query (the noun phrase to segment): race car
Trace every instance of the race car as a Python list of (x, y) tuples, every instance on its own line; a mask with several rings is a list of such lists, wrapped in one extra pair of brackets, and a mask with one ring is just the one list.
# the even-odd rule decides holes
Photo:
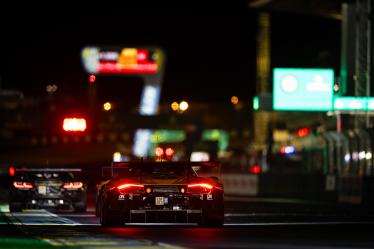
[(109, 172), (112, 178), (103, 182), (98, 188), (97, 197), (96, 213), (100, 218), (101, 226), (112, 227), (122, 226), (129, 223), (196, 223), (201, 226), (222, 226), (224, 221), (223, 185), (219, 179), (219, 164), (214, 162), (117, 162), (103, 170)]
[(57, 209), (73, 210), (76, 212), (86, 212), (86, 195), (87, 185), (78, 177), (78, 173), (81, 172), (81, 169), (46, 168), (20, 168), (15, 170), (14, 176), (11, 177), (10, 185), (9, 208), (11, 212), (19, 212), (23, 209), (32, 209), (36, 208)]

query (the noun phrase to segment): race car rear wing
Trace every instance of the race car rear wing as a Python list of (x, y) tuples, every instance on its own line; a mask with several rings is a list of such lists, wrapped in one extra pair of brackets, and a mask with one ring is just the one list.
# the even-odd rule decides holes
[(111, 166), (102, 167), (102, 177), (107, 179), (116, 177), (120, 174), (119, 172), (124, 170), (129, 167), (146, 167), (147, 164), (151, 165), (158, 164), (172, 164), (183, 167), (191, 167), (199, 176), (206, 177), (215, 177), (219, 179), (221, 178), (221, 171), (219, 162), (205, 162), (207, 161), (201, 162), (140, 162), (113, 162)]

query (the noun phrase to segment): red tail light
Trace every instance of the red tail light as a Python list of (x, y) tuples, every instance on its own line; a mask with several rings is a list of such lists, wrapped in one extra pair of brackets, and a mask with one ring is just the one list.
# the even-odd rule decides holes
[(20, 189), (29, 189), (33, 188), (33, 185), (31, 183), (23, 182), (14, 182), (13, 185), (15, 188)]
[(15, 174), (15, 167), (14, 166), (10, 166), (8, 170), (10, 176), (13, 177)]
[(198, 183), (196, 184), (190, 184), (189, 183), (187, 192), (193, 194), (205, 194), (210, 193), (213, 188), (214, 187), (210, 184), (206, 183)]
[(122, 184), (117, 187), (117, 188), (120, 192), (121, 193), (137, 193), (142, 191), (143, 190), (144, 192), (144, 185), (140, 184), (134, 184), (128, 183), (126, 184)]
[(261, 168), (260, 166), (256, 164), (257, 165), (252, 165), (250, 168), (250, 173), (255, 174), (260, 174), (261, 172)]
[(164, 151), (163, 148), (159, 147), (156, 147), (154, 151), (154, 154), (158, 157), (162, 157), (164, 155)]
[(138, 184), (123, 184), (117, 187), (119, 190), (120, 190), (132, 187), (142, 187), (140, 188), (144, 187), (144, 185)]
[(167, 149), (166, 147), (165, 153), (167, 158), (170, 158), (168, 159), (172, 158), (175, 152), (172, 148), (168, 147)]
[(63, 187), (63, 188), (68, 189), (79, 189), (83, 187), (83, 183), (81, 182), (68, 182), (70, 183), (65, 183)]

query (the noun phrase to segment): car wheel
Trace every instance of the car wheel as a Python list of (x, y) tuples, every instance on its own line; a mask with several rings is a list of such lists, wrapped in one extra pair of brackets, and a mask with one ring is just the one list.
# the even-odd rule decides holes
[(96, 201), (95, 210), (95, 215), (96, 217), (100, 217), (100, 212), (99, 205)]
[(215, 218), (207, 217), (203, 217), (203, 222), (199, 224), (202, 227), (222, 227), (224, 224), (224, 219), (222, 218)]
[(87, 206), (86, 202), (82, 203), (81, 203), (74, 205), (74, 212), (78, 213), (82, 212), (86, 212), (87, 210)]
[(104, 204), (100, 211), (100, 222), (103, 227), (119, 227), (123, 226), (123, 224), (124, 220), (120, 217), (117, 215), (111, 215), (108, 209)]
[(205, 227), (222, 227), (224, 223), (224, 213), (223, 209), (218, 209), (220, 210), (209, 210), (209, 212), (204, 212), (202, 216), (202, 220), (199, 224), (200, 226)]
[(9, 205), (9, 211), (12, 212), (21, 212), (22, 210), (22, 205), (23, 204), (19, 203), (10, 202)]

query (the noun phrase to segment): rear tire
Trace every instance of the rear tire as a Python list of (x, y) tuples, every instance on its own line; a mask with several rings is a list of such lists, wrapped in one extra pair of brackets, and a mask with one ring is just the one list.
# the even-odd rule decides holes
[(222, 227), (224, 224), (224, 210), (222, 206), (222, 209), (208, 209), (203, 212), (202, 219), (201, 223), (199, 225), (203, 227)]
[(103, 206), (100, 211), (100, 222), (103, 227), (121, 227), (124, 225), (124, 221), (121, 216), (115, 215), (111, 215), (107, 207), (103, 205)]
[(200, 224), (198, 224), (202, 227), (223, 227), (224, 223), (224, 219), (222, 218), (215, 218), (207, 217), (203, 217), (203, 222)]
[(21, 212), (22, 210), (22, 203), (20, 203), (10, 202), (9, 205), (9, 211), (12, 212)]
[(82, 213), (87, 211), (87, 206), (86, 202), (82, 203), (77, 204), (79, 205), (74, 205), (74, 212), (78, 213)]
[(100, 211), (98, 203), (96, 203), (95, 208), (95, 215), (96, 217), (100, 217)]

